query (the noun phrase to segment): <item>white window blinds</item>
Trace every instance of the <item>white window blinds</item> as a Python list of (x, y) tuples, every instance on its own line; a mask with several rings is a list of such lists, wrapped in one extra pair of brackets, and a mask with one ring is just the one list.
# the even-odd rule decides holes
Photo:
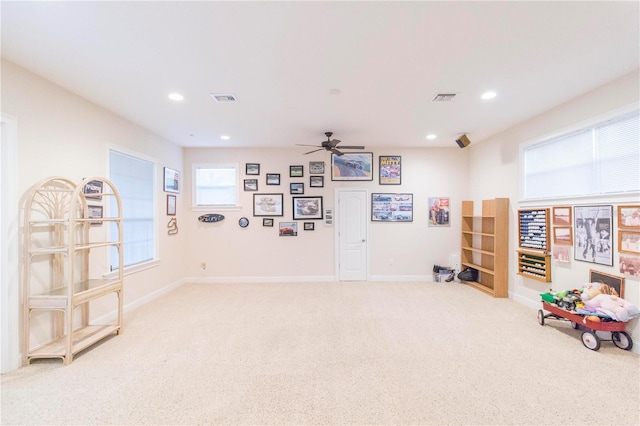
[(528, 200), (608, 194), (640, 191), (640, 148), (639, 115), (637, 111), (567, 134), (524, 148), (524, 199)]

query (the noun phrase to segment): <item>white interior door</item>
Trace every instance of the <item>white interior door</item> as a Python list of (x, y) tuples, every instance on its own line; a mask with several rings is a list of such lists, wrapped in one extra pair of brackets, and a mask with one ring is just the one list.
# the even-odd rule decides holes
[(337, 221), (336, 225), (338, 246), (338, 281), (367, 281), (368, 269), (368, 227), (367, 204), (367, 190), (338, 190)]

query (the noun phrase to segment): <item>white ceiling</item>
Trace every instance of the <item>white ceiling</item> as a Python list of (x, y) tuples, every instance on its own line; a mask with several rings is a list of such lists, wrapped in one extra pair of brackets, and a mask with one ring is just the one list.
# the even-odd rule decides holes
[[(639, 2), (626, 2), (339, 2), (167, 2), (25, 2), (1, 1), (2, 56), (182, 146), (289, 147), (305, 152), (298, 144), (316, 144), (325, 139), (324, 131), (333, 131), (343, 144), (385, 147), (455, 146), (454, 138), (466, 132), (473, 144), (640, 67)], [(237, 104), (217, 104), (210, 93), (232, 93), (240, 100)], [(437, 93), (458, 93), (453, 102), (431, 102)], [(479, 96), (488, 89), (499, 94), (493, 101), (482, 101)], [(180, 92), (185, 98), (180, 104), (167, 99), (170, 92)], [(424, 138), (429, 132), (439, 136), (431, 142)], [(223, 133), (232, 137), (227, 142), (220, 139)]]

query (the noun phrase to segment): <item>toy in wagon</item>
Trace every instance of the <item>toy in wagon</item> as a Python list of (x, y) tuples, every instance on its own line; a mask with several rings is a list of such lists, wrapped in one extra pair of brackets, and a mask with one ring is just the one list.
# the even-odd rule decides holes
[[(578, 330), (581, 326), (587, 329), (581, 335), (584, 346), (592, 350), (599, 350), (601, 340), (611, 340), (615, 346), (625, 350), (631, 350), (633, 343), (631, 337), (625, 332), (625, 323), (631, 319), (640, 317), (640, 309), (619, 296), (614, 288), (600, 282), (585, 283), (581, 289), (576, 289), (556, 292), (552, 290), (541, 295), (543, 309), (549, 311), (546, 315), (542, 309), (538, 311), (538, 320), (540, 325), (544, 325), (546, 319), (550, 318), (560, 320), (570, 321), (573, 328)], [(611, 333), (611, 339), (606, 339), (598, 335), (598, 331)]]

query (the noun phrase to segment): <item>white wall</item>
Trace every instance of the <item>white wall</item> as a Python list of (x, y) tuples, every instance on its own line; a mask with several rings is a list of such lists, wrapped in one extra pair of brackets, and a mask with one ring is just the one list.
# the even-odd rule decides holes
[[(279, 237), (277, 227), (279, 221), (292, 221), (292, 206), (289, 182), (304, 182), (306, 195), (322, 196), (324, 208), (335, 209), (335, 189), (339, 187), (361, 188), (371, 192), (391, 193), (400, 192), (412, 193), (414, 198), (414, 220), (410, 223), (393, 223), (373, 222), (369, 224), (370, 276), (372, 280), (399, 279), (431, 279), (433, 264), (448, 265), (451, 255), (459, 255), (460, 237), (460, 204), (467, 195), (468, 166), (467, 152), (452, 144), (453, 148), (439, 149), (383, 149), (372, 147), (367, 150), (374, 154), (374, 181), (331, 181), (330, 154), (323, 152), (303, 156), (303, 151), (292, 148), (280, 149), (184, 149), (185, 179), (184, 202), (191, 202), (191, 165), (195, 163), (237, 163), (242, 173), (241, 179), (258, 177), (258, 193), (284, 193), (284, 216), (274, 218), (275, 228), (262, 227), (262, 218), (253, 216), (253, 192), (241, 192), (242, 209), (238, 211), (192, 211), (187, 207), (180, 226), (189, 236), (187, 273), (190, 278), (205, 281), (254, 281), (278, 279), (313, 281), (335, 280), (335, 228), (315, 220), (315, 231), (305, 231), (300, 228), (297, 237)], [(400, 155), (402, 159), (402, 185), (378, 185), (378, 155)], [(428, 197), (450, 197), (452, 205), (451, 227), (427, 227)], [(325, 161), (324, 188), (309, 188), (308, 161)], [(199, 223), (196, 218), (203, 213), (223, 213), (226, 220), (218, 223)], [(246, 162), (261, 164), (260, 176), (244, 176)], [(289, 178), (289, 165), (304, 165), (304, 178)], [(266, 186), (266, 173), (280, 173), (281, 186)], [(250, 219), (250, 226), (244, 229), (238, 226), (238, 219), (244, 216)], [(202, 261), (208, 265), (206, 269), (201, 268)]]
[[(480, 143), (470, 145), (470, 169), (469, 194), (475, 200), (498, 197), (508, 197), (510, 201), (509, 293), (511, 298), (537, 309), (541, 307), (539, 294), (548, 291), (551, 286), (555, 290), (578, 288), (588, 280), (589, 268), (619, 276), (617, 251), (614, 257), (614, 266), (612, 267), (572, 260), (570, 264), (552, 264), (552, 283), (544, 283), (517, 275), (517, 264), (515, 252), (518, 246), (517, 211), (519, 207), (519, 144), (556, 133), (592, 118), (638, 103), (640, 96), (640, 73), (636, 71), (631, 73), (544, 113)], [(598, 204), (607, 204), (614, 205), (614, 215), (618, 204), (639, 204), (638, 193), (628, 197), (596, 198), (577, 200), (559, 200), (553, 205)], [(640, 306), (640, 283), (626, 276), (625, 299)], [(640, 342), (640, 326), (638, 320), (633, 320), (626, 327), (636, 342)], [(553, 204), (537, 204), (536, 207), (549, 207)], [(614, 246), (617, 247), (617, 233), (614, 233)], [(635, 346), (634, 351), (639, 351), (640, 344)], [(522, 208), (533, 207), (529, 204)]]
[[(14, 180), (16, 197), (15, 206), (22, 206), (24, 196), (28, 189), (42, 178), (50, 176), (63, 176), (77, 182), (88, 176), (107, 176), (108, 148), (116, 145), (157, 159), (157, 187), (159, 227), (158, 232), (160, 262), (156, 267), (125, 276), (124, 285), (124, 298), (125, 308), (130, 308), (171, 287), (181, 283), (186, 274), (184, 245), (186, 240), (184, 232), (172, 237), (166, 234), (165, 194), (161, 191), (162, 166), (182, 169), (182, 150), (168, 141), (31, 73), (12, 63), (2, 60), (2, 114), (17, 118), (17, 174), (9, 177)], [(10, 287), (14, 290), (20, 285), (19, 281), (11, 280), (1, 285)], [(107, 308), (98, 306), (94, 316), (108, 315)], [(11, 241), (9, 246), (14, 248), (18, 257), (19, 241)], [(15, 354), (19, 349), (14, 347), (8, 350)], [(18, 271), (11, 271), (11, 276), (18, 276)], [(6, 341), (14, 341), (15, 336), (10, 336)], [(178, 215), (183, 211), (179, 205)]]

